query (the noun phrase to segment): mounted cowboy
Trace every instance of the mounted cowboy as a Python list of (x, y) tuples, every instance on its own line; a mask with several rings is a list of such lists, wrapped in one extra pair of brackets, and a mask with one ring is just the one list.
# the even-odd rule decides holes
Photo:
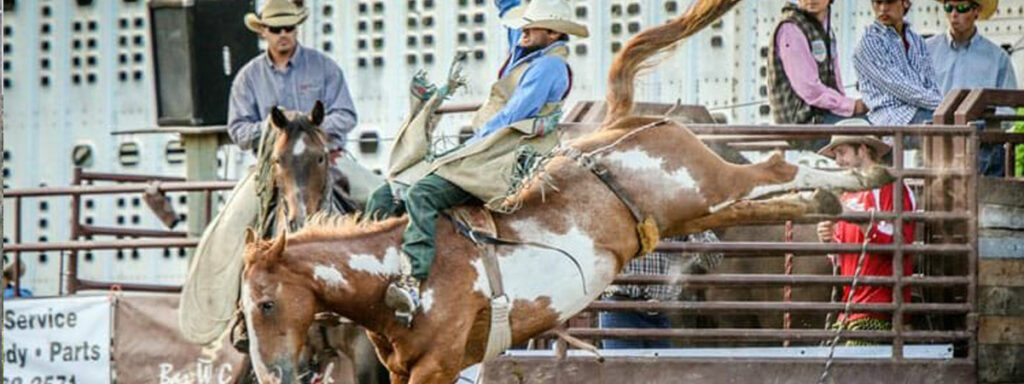
[(431, 87), (422, 88), (414, 78), (413, 93), (421, 102), (414, 102), (413, 113), (400, 132), (392, 153), (388, 175), (389, 184), (379, 188), (372, 196), (366, 210), (371, 217), (378, 218), (408, 213), (410, 219), (403, 236), (402, 250), (412, 264), (403, 269), (403, 275), (390, 285), (384, 301), (406, 325), (410, 324), (420, 304), (419, 288), (428, 275), (435, 256), (436, 221), (441, 211), (480, 200), (493, 210), (514, 187), (513, 172), (521, 155), (532, 153), (546, 153), (558, 145), (559, 137), (553, 132), (561, 116), (561, 106), (570, 90), (572, 73), (566, 61), (570, 51), (566, 43), (570, 35), (585, 37), (589, 35), (588, 28), (573, 21), (572, 7), (565, 0), (535, 0), (522, 7), (519, 0), (496, 0), (503, 25), (507, 28), (510, 51), (487, 100), (473, 117), (474, 135), (463, 146), (435, 158), (428, 153), (429, 142), (423, 141), (436, 121), (429, 118), (443, 99), (461, 85), (456, 73), (450, 74), (449, 84), (436, 91)]
[[(291, 0), (268, 0), (258, 14), (248, 13), (243, 20), (246, 27), (267, 41), (267, 50), (240, 69), (233, 83), (229, 100), (228, 132), (235, 144), (256, 154), (261, 165), (249, 173), (239, 182), (222, 210), (206, 229), (196, 250), (182, 295), (179, 322), (182, 334), (189, 340), (198, 343), (208, 343), (219, 337), (235, 311), (242, 263), (243, 232), (246, 227), (264, 220), (277, 198), (273, 192), (268, 158), (277, 136), (275, 128), (271, 130), (268, 117), (273, 109), (287, 110), (290, 115), (313, 112), (308, 118), (323, 131), (330, 154), (330, 172), (348, 181), (349, 195), (358, 205), (380, 181), (367, 170), (343, 155), (347, 135), (357, 124), (357, 115), (342, 70), (330, 57), (298, 43), (298, 27), (307, 19), (307, 10), (295, 5)], [(329, 197), (318, 208), (335, 208)]]

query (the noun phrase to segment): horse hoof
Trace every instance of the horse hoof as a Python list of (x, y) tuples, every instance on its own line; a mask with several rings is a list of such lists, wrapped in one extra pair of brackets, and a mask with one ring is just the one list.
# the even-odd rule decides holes
[(889, 171), (884, 167), (880, 166), (876, 166), (864, 171), (861, 175), (861, 178), (866, 188), (879, 188), (896, 180), (895, 177), (889, 173)]
[(811, 211), (814, 213), (834, 215), (842, 213), (842, 206), (838, 198), (834, 193), (819, 189), (814, 191), (813, 195), (811, 196), (812, 202), (812, 207)]

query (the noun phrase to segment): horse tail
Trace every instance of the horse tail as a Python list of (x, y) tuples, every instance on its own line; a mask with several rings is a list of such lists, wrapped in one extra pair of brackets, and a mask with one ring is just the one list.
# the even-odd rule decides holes
[(677, 18), (663, 25), (647, 29), (632, 37), (627, 43), (624, 49), (617, 54), (613, 61), (609, 75), (609, 85), (606, 99), (608, 110), (604, 124), (607, 128), (615, 121), (631, 114), (634, 104), (634, 81), (640, 71), (654, 66), (657, 63), (649, 59), (659, 53), (670, 52), (680, 41), (713, 23), (741, 0), (698, 0), (684, 13)]

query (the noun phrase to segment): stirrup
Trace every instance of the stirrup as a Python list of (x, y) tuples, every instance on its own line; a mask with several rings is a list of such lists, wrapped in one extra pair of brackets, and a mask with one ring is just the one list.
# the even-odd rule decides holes
[(413, 318), (420, 305), (419, 284), (419, 280), (411, 276), (403, 276), (388, 286), (385, 297), (385, 303), (389, 308), (394, 309), (394, 313), (397, 320), (405, 327), (411, 327)]

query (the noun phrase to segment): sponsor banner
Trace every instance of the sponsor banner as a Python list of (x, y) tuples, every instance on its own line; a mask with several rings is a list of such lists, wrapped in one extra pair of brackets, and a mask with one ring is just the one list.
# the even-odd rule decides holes
[(124, 294), (117, 300), (114, 341), (114, 357), (117, 383), (198, 384), (221, 384), (237, 382), (246, 372), (246, 358), (231, 346), (227, 332), (218, 340), (208, 345), (191, 344), (180, 335), (178, 324), (178, 310), (179, 296), (175, 294)]
[(111, 383), (110, 352), (111, 305), (108, 297), (104, 296), (42, 299), (5, 300), (3, 312), (3, 384), (22, 384)]

